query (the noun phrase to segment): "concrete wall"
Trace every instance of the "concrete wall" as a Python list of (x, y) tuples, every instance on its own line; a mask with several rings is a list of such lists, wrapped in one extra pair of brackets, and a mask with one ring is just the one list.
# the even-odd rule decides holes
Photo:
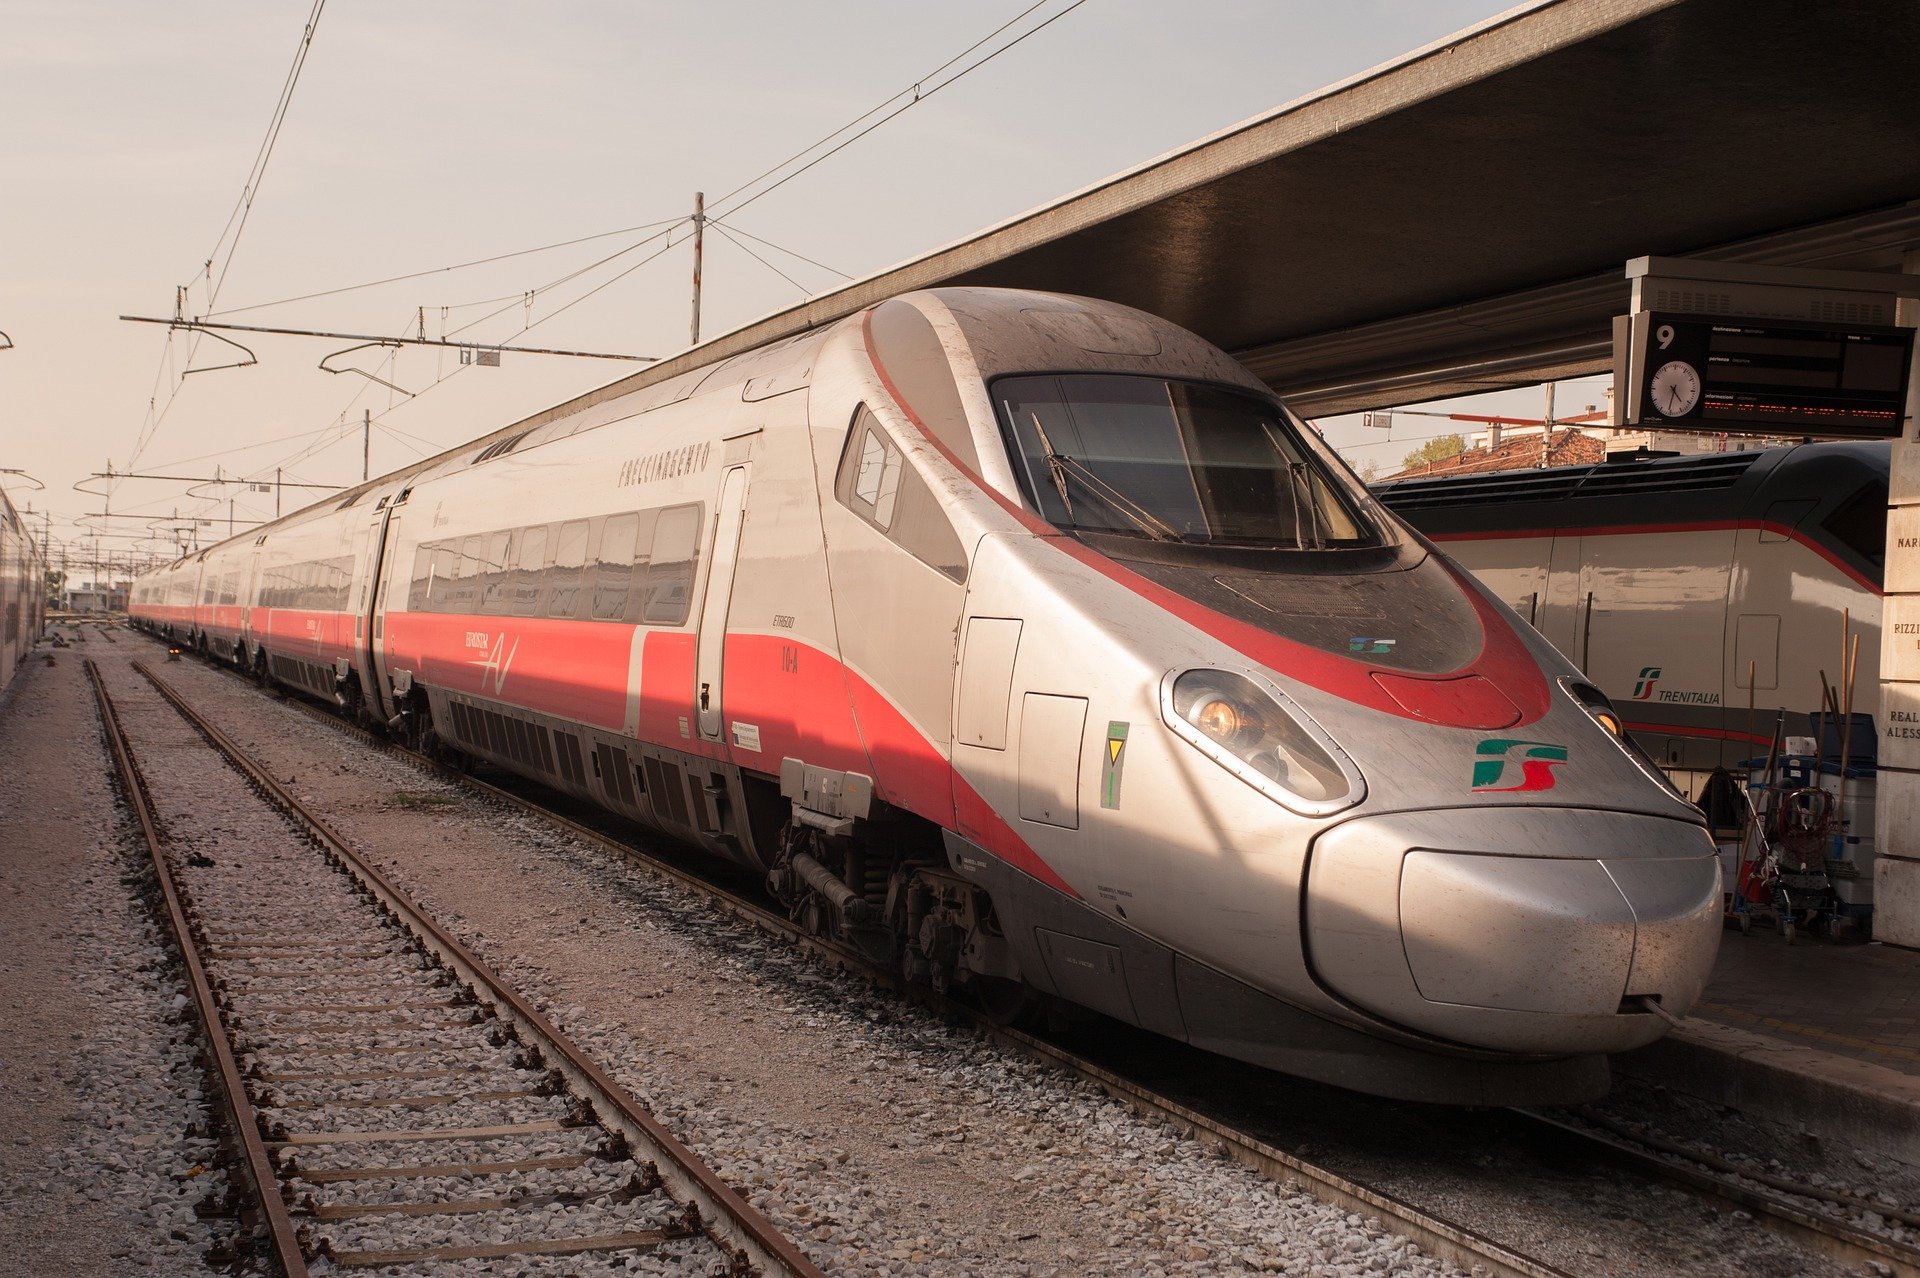
[[(1893, 450), (1886, 556), (1886, 606), (1884, 615), (1881, 669), (1883, 715), (1876, 820), (1878, 851), (1875, 879), (1875, 937), (1890, 943), (1920, 948), (1920, 433), (1920, 360), (1916, 360), (1916, 373), (1909, 387), (1905, 433)], [(1920, 326), (1920, 299), (1900, 299), (1900, 323)], [(1907, 254), (1905, 270), (1920, 275), (1920, 252)]]

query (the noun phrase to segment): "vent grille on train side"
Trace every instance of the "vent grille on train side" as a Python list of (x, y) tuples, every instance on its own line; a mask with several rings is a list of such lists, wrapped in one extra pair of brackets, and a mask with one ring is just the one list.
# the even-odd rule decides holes
[(1375, 496), (1392, 511), (1407, 511), (1438, 507), (1558, 501), (1637, 494), (1656, 494), (1720, 490), (1733, 486), (1762, 455), (1758, 450), (1642, 463), (1613, 464), (1400, 480), (1376, 488)]
[(510, 453), (533, 432), (529, 429), (500, 440), (484, 449), (471, 460), (470, 465), (477, 464)]
[(475, 749), (488, 752), (545, 774), (575, 781), (556, 766), (552, 735), (545, 726), (491, 710), (455, 701), (450, 703), (453, 734), (464, 743)]
[(645, 760), (646, 788), (653, 797), (657, 818), (690, 828), (691, 821), (682, 772), (678, 765), (649, 757)]
[(283, 682), (303, 687), (321, 695), (331, 697), (335, 691), (335, 683), (331, 670), (321, 667), (316, 667), (303, 662), (276, 654), (269, 656), (269, 668), (272, 674)]
[(1760, 455), (1756, 450), (1738, 453), (1714, 454), (1641, 465), (1601, 466), (1592, 468), (1575, 493), (1576, 498), (1603, 497), (1631, 493), (1661, 493), (1717, 490), (1731, 487), (1754, 463)]

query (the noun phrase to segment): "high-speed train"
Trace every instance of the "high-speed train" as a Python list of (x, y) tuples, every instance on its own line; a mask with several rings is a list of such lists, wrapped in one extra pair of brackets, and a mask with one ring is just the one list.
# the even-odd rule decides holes
[(134, 592), (138, 623), (389, 726), (412, 739), (517, 771), (760, 871), (801, 920), (897, 962), (905, 974), (1004, 1010), (1047, 995), (1240, 1059), (1382, 1095), (1466, 1103), (1564, 1101), (1606, 1089), (1605, 1054), (1647, 1043), (1698, 998), (1719, 944), (1720, 869), (1701, 819), (1628, 739), (1605, 695), (1500, 601), (1375, 501), (1323, 443), (1234, 360), (1179, 327), (1110, 303), (1031, 292), (954, 288), (906, 294), (811, 332), (702, 367), (640, 374), (147, 575)]
[(1427, 536), (1542, 632), (1616, 702), (1634, 738), (1666, 768), (1698, 773), (1766, 753), (1778, 722), (1786, 735), (1807, 735), (1824, 699), (1821, 680), (1841, 692), (1846, 628), (1860, 636), (1852, 708), (1856, 716), (1877, 717), (1890, 444), (1827, 443), (1749, 451), (1385, 483), (1375, 488), (1380, 501)]
[(4, 492), (0, 490), (0, 692), (5, 689), (42, 634), (44, 626), (46, 584), (43, 558), (31, 533)]

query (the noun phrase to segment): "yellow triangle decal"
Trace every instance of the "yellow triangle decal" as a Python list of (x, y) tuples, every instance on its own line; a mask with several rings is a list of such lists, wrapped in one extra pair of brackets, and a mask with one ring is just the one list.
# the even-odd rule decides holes
[(1124, 745), (1124, 741), (1116, 739), (1109, 739), (1107, 743), (1110, 757), (1110, 762), (1117, 762)]

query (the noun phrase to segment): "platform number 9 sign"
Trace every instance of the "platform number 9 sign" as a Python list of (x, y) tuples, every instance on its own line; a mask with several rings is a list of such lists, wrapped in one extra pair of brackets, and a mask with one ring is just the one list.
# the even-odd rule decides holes
[[(1655, 410), (1664, 418), (1673, 419), (1687, 416), (1699, 405), (1702, 386), (1700, 374), (1691, 363), (1683, 359), (1671, 359), (1659, 366), (1654, 372), (1648, 385), (1648, 396)], [(1659, 324), (1652, 334), (1659, 350), (1665, 351), (1672, 347), (1678, 335), (1674, 324)]]

